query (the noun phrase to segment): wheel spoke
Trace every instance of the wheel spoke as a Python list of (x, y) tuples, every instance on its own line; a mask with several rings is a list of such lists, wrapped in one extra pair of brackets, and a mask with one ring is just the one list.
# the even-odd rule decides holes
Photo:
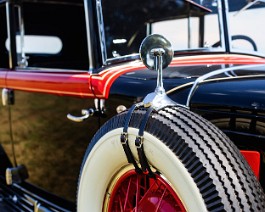
[(138, 211), (138, 205), (140, 196), (139, 181), (139, 177), (141, 176), (137, 175), (136, 182), (136, 202), (135, 211)]
[(132, 180), (132, 178), (130, 178), (127, 189), (125, 200), (123, 210), (125, 210), (127, 205), (128, 200), (131, 188)]
[(156, 212), (158, 212), (159, 209), (162, 203), (162, 201), (164, 197), (167, 190), (167, 188), (165, 188), (161, 197), (160, 196), (160, 200), (158, 204), (157, 205)]
[(122, 206), (123, 204), (122, 205), (122, 200), (120, 196), (119, 198), (119, 204), (120, 208), (119, 206), (121, 212), (123, 212), (124, 211)]
[(155, 186), (156, 182), (153, 182), (151, 186), (148, 188), (146, 188), (145, 193), (141, 199), (140, 201), (140, 205), (142, 201), (143, 203), (148, 197), (148, 193), (149, 195), (152, 191), (154, 186)]
[[(177, 195), (170, 186), (161, 176), (157, 174), (155, 179), (148, 176), (144, 174), (138, 174), (134, 171), (130, 171), (129, 173), (125, 173), (117, 183), (115, 188), (115, 192), (111, 195), (109, 212), (115, 212), (120, 211), (124, 212), (151, 211), (157, 211), (155, 212), (164, 211), (170, 212), (173, 211), (178, 211), (182, 212), (186, 210), (185, 209)], [(115, 209), (120, 208), (119, 211)], [(116, 206), (116, 204), (120, 204)]]

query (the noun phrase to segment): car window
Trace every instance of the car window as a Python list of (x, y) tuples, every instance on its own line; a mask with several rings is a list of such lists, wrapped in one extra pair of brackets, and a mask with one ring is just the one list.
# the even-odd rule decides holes
[[(57, 4), (37, 2), (25, 2), (22, 4), (16, 6), (17, 36), (16, 38), (17, 44), (18, 66), (53, 68), (74, 69), (86, 70), (89, 68), (88, 59), (86, 33), (85, 14), (84, 9), (82, 4), (73, 4), (75, 3), (67, 4)], [(9, 42), (7, 38), (6, 42)]]
[(7, 32), (6, 11), (5, 4), (0, 4), (0, 68), (8, 68), (9, 64), (8, 63), (8, 51), (5, 46), (5, 42), (7, 38)]
[[(177, 50), (190, 49), (194, 49), (204, 47), (209, 47), (213, 45), (220, 40), (220, 36), (218, 24), (218, 15), (213, 13), (204, 16), (204, 37), (200, 36), (200, 17), (190, 17), (174, 20), (168, 20), (155, 23), (152, 24), (152, 33), (159, 34), (164, 36), (171, 42), (173, 49)], [(199, 40), (203, 38), (203, 41)]]
[[(144, 0), (135, 2), (121, 1), (102, 0), (102, 7), (105, 31), (107, 53), (107, 57), (110, 58), (138, 53), (141, 42), (148, 34), (162, 34), (170, 40), (173, 46), (174, 50), (185, 50), (210, 47), (221, 40), (218, 18), (218, 5), (216, 1), (185, 1), (157, 0), (159, 1)], [(222, 44), (218, 46), (218, 48), (222, 46)], [(126, 5), (132, 5), (129, 7)]]
[(253, 50), (262, 54), (265, 55), (265, 42), (264, 36), (265, 32), (265, 28), (263, 27), (265, 18), (265, 2), (257, 0), (256, 1), (237, 0), (233, 1), (228, 1), (229, 5), (229, 20), (232, 42), (231, 40), (233, 50), (236, 51), (241, 50), (249, 52)]

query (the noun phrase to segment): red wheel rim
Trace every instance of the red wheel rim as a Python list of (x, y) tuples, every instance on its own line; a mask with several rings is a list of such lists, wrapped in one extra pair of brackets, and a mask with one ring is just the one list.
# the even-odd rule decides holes
[(181, 201), (178, 196), (168, 183), (159, 175), (157, 173), (155, 179), (151, 178), (144, 174), (137, 174), (134, 170), (130, 170), (122, 175), (117, 182), (114, 187), (111, 193), (108, 206), (108, 212), (125, 212), (130, 211), (136, 212), (140, 211), (175, 212), (179, 212), (186, 211)]

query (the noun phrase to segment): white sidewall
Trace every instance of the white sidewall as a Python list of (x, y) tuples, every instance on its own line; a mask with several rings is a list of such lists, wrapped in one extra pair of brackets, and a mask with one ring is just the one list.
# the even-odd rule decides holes
[[(111, 131), (103, 136), (94, 146), (87, 158), (82, 171), (79, 186), (78, 193), (77, 208), (79, 212), (90, 211), (102, 211), (105, 194), (107, 188), (115, 173), (124, 166), (128, 164), (127, 160), (120, 141), (120, 136), (122, 132), (122, 127)], [(154, 167), (162, 173), (162, 174), (172, 186), (185, 206), (188, 211), (207, 211), (200, 192), (190, 175), (182, 164), (168, 147), (151, 134), (145, 132), (144, 137), (144, 145), (145, 153), (150, 163)], [(129, 128), (129, 140), (131, 148), (136, 157), (136, 150), (134, 146), (135, 137), (138, 133), (138, 130), (134, 128)]]

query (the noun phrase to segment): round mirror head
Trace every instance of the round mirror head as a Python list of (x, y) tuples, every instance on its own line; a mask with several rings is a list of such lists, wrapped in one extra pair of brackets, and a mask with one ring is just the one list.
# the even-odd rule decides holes
[(147, 36), (142, 42), (139, 51), (141, 59), (147, 68), (154, 70), (155, 68), (155, 56), (157, 55), (161, 55), (162, 57), (162, 65), (163, 69), (167, 67), (170, 63), (172, 61), (173, 55), (174, 54), (172, 48), (171, 44), (166, 38), (161, 35), (155, 34)]

